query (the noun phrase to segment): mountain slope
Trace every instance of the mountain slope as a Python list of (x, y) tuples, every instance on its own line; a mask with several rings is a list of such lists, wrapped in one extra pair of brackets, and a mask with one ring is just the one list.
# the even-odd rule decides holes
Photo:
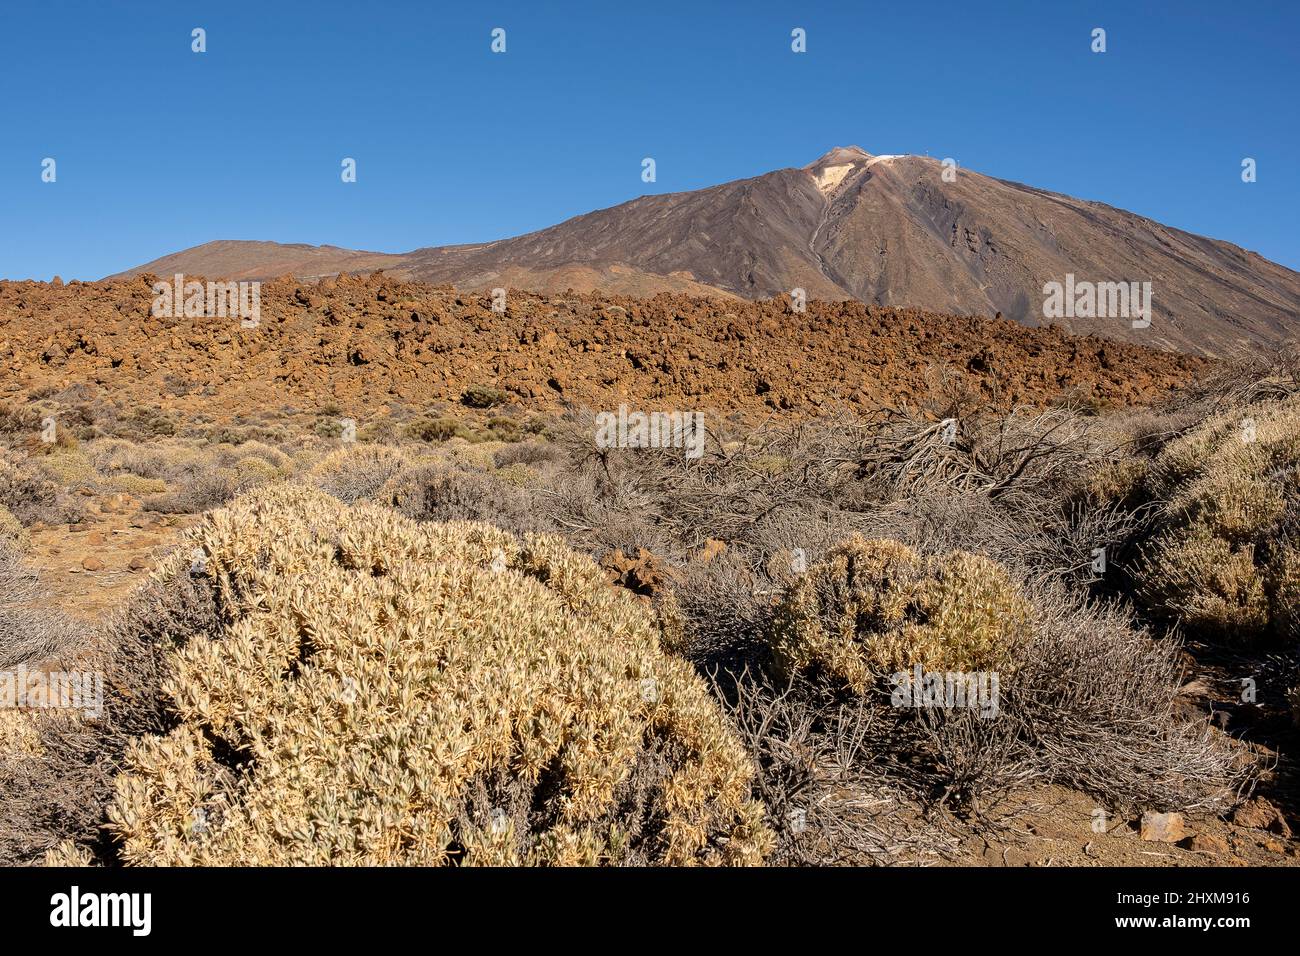
[(802, 287), (810, 298), (861, 300), (868, 303), (967, 314), (1001, 313), (1026, 325), (1044, 324), (1044, 284), (1051, 282), (1151, 282), (1153, 319), (1149, 328), (1134, 328), (1130, 318), (1055, 318), (1064, 329), (1196, 352), (1222, 353), (1241, 343), (1273, 342), (1296, 332), (1300, 306), (1300, 274), (1231, 244), (1172, 229), (1133, 213), (960, 169), (949, 183), (938, 160), (916, 156), (874, 156), (856, 147), (839, 147), (802, 169), (785, 169), (696, 191), (648, 196), (573, 218), (544, 230), (485, 244), (425, 248), (398, 255), (268, 243), (212, 242), (119, 274), (119, 278), (148, 272), (255, 278), (290, 273), (307, 276), (383, 268), (399, 276), (480, 289), (499, 286), (549, 292), (601, 290), (640, 297), (665, 292), (763, 298)]

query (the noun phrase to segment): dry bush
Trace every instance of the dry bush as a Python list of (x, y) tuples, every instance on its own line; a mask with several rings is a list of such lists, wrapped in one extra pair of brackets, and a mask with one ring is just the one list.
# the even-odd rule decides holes
[(77, 654), (76, 668), (102, 671), (105, 696), (103, 712), (94, 720), (55, 711), (31, 711), (22, 713), (36, 744), (26, 754), (0, 750), (0, 865), (37, 864), (62, 845), (64, 849), (56, 858), (71, 865), (109, 861), (114, 852), (104, 835), (105, 814), (127, 745), (143, 735), (166, 733), (173, 722), (161, 690), (166, 652), (176, 644), (215, 632), (221, 623), (210, 579), (188, 575), (189, 559), (174, 554), (97, 635), (82, 634), (70, 651)]
[(962, 416), (935, 420), (902, 411), (889, 411), (859, 463), (859, 474), (867, 482), (890, 489), (894, 498), (919, 494), (979, 492), (1012, 508), (1073, 482), (1081, 470), (1096, 462), (1101, 455), (1095, 420), (1066, 408), (1040, 410), (1016, 408), (1006, 414), (974, 410)]
[(219, 473), (208, 450), (177, 440), (164, 440), (142, 445), (120, 438), (105, 438), (89, 445), (88, 456), (94, 472), (103, 487), (142, 497), (144, 509), (169, 513), (196, 513), (228, 499), (234, 491), (233, 473), (229, 470)]
[(1182, 391), (1179, 404), (1194, 409), (1201, 417), (1210, 412), (1263, 402), (1284, 400), (1300, 392), (1300, 343), (1292, 341), (1271, 347), (1254, 345), (1237, 349), (1225, 359), (1210, 365), (1198, 379)]
[(1093, 504), (1070, 498), (1045, 501), (1041, 508), (1005, 509), (978, 492), (962, 494), (929, 493), (892, 501), (867, 513), (856, 527), (866, 537), (897, 539), (914, 548), (933, 553), (964, 550), (988, 556), (1034, 576), (1055, 579), (1074, 586), (1086, 586), (1098, 577), (1093, 566), (1098, 548), (1114, 557), (1148, 522), (1151, 505)]
[(682, 632), (674, 644), (674, 650), (695, 663), (701, 671), (738, 673), (760, 666), (766, 657), (766, 648), (760, 636), (770, 627), (773, 610), (770, 583), (765, 586), (739, 553), (729, 552), (707, 562), (690, 561), (674, 569), (674, 593), (682, 618)]
[(955, 854), (956, 842), (951, 833), (919, 816), (909, 793), (876, 766), (882, 734), (887, 732), (880, 710), (861, 699), (845, 703), (804, 682), (774, 689), (746, 672), (725, 688), (715, 682), (715, 690), (758, 769), (754, 790), (768, 809), (768, 818), (776, 836), (771, 864), (807, 866), (928, 863)]
[(399, 449), (383, 445), (349, 443), (325, 456), (312, 468), (306, 478), (309, 483), (348, 504), (374, 497), (389, 480), (409, 466), (409, 457)]
[(139, 498), (149, 495), (162, 494), (168, 490), (166, 482), (161, 479), (153, 478), (145, 478), (129, 472), (121, 472), (107, 477), (103, 483), (106, 488), (113, 491), (122, 492)]
[[(772, 596), (798, 579), (791, 557), (798, 551), (809, 567), (826, 557), (838, 541), (853, 535), (899, 538), (914, 552), (914, 566), (934, 568), (958, 550), (982, 556), (961, 558), (987, 587), (971, 587), (969, 609), (998, 631), (996, 607), (1033, 608), (1003, 679), (1002, 715), (991, 721), (971, 710), (923, 709), (900, 712), (880, 700), (874, 683), (862, 699), (882, 708), (870, 771), (921, 800), (980, 806), (1022, 781), (1082, 778), (1099, 797), (1115, 802), (1149, 797), (1164, 806), (1228, 800), (1245, 772), (1233, 764), (1223, 745), (1198, 727), (1186, 732), (1171, 714), (1175, 650), (1071, 596), (1090, 581), (1096, 548), (1116, 549), (1135, 536), (1150, 509), (1128, 486), (1138, 469), (1095, 482), (1091, 494), (1084, 480), (1098, 464), (1130, 457), (1123, 431), (1065, 409), (964, 414), (948, 443), (938, 415), (887, 412), (868, 420), (836, 417), (779, 428), (763, 426), (732, 438), (725, 431), (712, 433), (702, 458), (692, 461), (673, 449), (597, 449), (589, 419), (571, 415), (552, 435), (570, 461), (538, 492), (537, 503), (575, 545), (594, 554), (647, 548), (670, 569), (685, 620), (684, 653), (702, 667), (733, 675), (764, 662), (766, 635), (777, 628)], [(1056, 673), (1034, 663), (1055, 652), (1053, 635), (1091, 628), (1106, 637), (1082, 642), (1091, 654)], [(872, 614), (864, 606), (818, 617), (822, 602), (810, 599), (799, 620), (827, 635)], [(877, 630), (939, 637), (924, 608), (899, 598), (894, 625)], [(1137, 687), (1118, 675), (1139, 653), (1151, 686)], [(883, 588), (912, 598), (923, 583), (939, 576), (917, 572), (917, 578)], [(1053, 716), (1050, 700), (1068, 699), (1072, 679), (1090, 692)], [(1142, 759), (1169, 785), (1162, 795), (1139, 778)], [(1082, 740), (1077, 726), (1091, 721), (1105, 746)], [(1036, 581), (1051, 600), (1030, 600), (1024, 581)], [(698, 557), (708, 541), (721, 542), (725, 550), (705, 561)], [(823, 702), (806, 702), (816, 728)], [(1119, 699), (1106, 698), (1097, 688), (1122, 688)], [(989, 571), (988, 557), (1008, 566), (1005, 573)], [(895, 663), (911, 649), (895, 641)], [(863, 675), (840, 659), (846, 674)]]
[(509, 446), (505, 443), (488, 438), (477, 438), (472, 441), (454, 437), (438, 449), (430, 453), (425, 460), (440, 461), (462, 467), (483, 471), (494, 469), (496, 453)]
[(167, 513), (199, 513), (220, 505), (235, 495), (286, 477), (294, 468), (294, 462), (282, 451), (256, 441), (249, 441), (237, 445), (204, 443), (190, 440), (168, 439), (140, 446), (120, 439), (104, 439), (93, 443), (89, 449), (89, 460), (99, 484), (110, 489), (124, 491), (143, 498), (145, 509)]
[(833, 500), (851, 485), (855, 449), (865, 429), (847, 420), (747, 430), (745, 442), (728, 441), (725, 433), (710, 433), (702, 458), (690, 460), (679, 449), (602, 449), (595, 446), (593, 417), (584, 414), (570, 416), (554, 430), (555, 447), (569, 458), (563, 474), (541, 493), (539, 505), (565, 533), (591, 551), (643, 546), (656, 553), (690, 555), (711, 538), (751, 553), (756, 567), (767, 557), (760, 553), (773, 528), (818, 521), (818, 514), (836, 511)]
[[(1060, 549), (1038, 546), (1025, 557), (1041, 572), (1075, 577), (1091, 559), (1091, 550), (1130, 535), (1136, 520), (1129, 508), (1119, 503), (1081, 500), (1078, 480), (1094, 466), (1113, 459), (1122, 440), (1092, 419), (1064, 410), (1018, 410), (1003, 414), (974, 412), (948, 426), (919, 414), (890, 410), (865, 419), (838, 416), (782, 427), (766, 425), (744, 431), (742, 441), (712, 431), (704, 455), (694, 462), (675, 449), (596, 449), (588, 418), (571, 416), (557, 432), (555, 445), (569, 455), (568, 475), (543, 501), (560, 527), (609, 547), (625, 543), (609, 537), (630, 523), (660, 539), (644, 545), (655, 551), (693, 551), (711, 537), (757, 555), (785, 533), (787, 547), (819, 546), (827, 531), (841, 536), (892, 520), (905, 525), (949, 501), (960, 501), (974, 542), (965, 549), (1002, 557), (1010, 542), (1042, 530), (1068, 543)], [(982, 541), (975, 525), (1003, 531)], [(807, 528), (810, 542), (799, 541), (799, 528)]]
[(853, 538), (843, 543), (789, 587), (776, 614), (772, 639), (773, 659), (787, 680), (798, 674), (839, 682), (862, 695), (881, 677), (919, 665), (926, 670), (979, 671), (1012, 669), (1015, 647), (1027, 638), (1031, 610), (1002, 567), (986, 558), (959, 551), (928, 559), (896, 541)]
[(29, 406), (16, 406), (0, 401), (0, 447), (26, 445), (32, 437), (40, 433), (42, 416), (34, 409)]
[(141, 503), (144, 510), (172, 514), (200, 514), (224, 504), (239, 492), (239, 477), (228, 469), (215, 469), (211, 471), (187, 471), (170, 483), (175, 486), (169, 491), (149, 496)]
[(49, 450), (33, 458), (45, 474), (51, 477), (61, 488), (71, 491), (93, 491), (99, 479), (89, 455), (79, 447), (73, 448), (54, 446), (46, 446)]
[[(595, 447), (593, 418), (586, 414), (570, 414), (552, 430), (553, 447), (566, 457), (531, 488), (535, 508), (577, 548), (599, 557), (613, 550), (649, 550), (675, 571), (681, 583), (676, 593), (687, 617), (687, 652), (697, 663), (732, 667), (752, 663), (771, 608), (767, 598), (788, 583), (794, 555), (812, 565), (837, 543), (853, 535), (894, 538), (928, 554), (961, 550), (995, 558), (1034, 575), (1084, 586), (1096, 577), (1093, 567), (1098, 548), (1113, 553), (1141, 527), (1144, 506), (1127, 502), (1088, 500), (1079, 490), (1079, 479), (1092, 466), (1111, 459), (1124, 439), (1096, 421), (1059, 409), (1046, 413), (1019, 411), (1000, 416), (972, 410), (951, 444), (941, 429), (921, 413), (884, 412), (868, 418), (831, 414), (816, 421), (742, 428), (724, 423), (710, 433), (702, 457), (692, 460), (676, 449), (603, 449)], [(710, 540), (726, 546), (725, 561), (700, 564), (695, 557)]]
[(0, 670), (43, 663), (56, 658), (81, 640), (82, 629), (65, 615), (48, 606), (48, 602), (41, 600), (43, 593), (37, 573), (24, 566), (20, 552), (0, 536)]
[(407, 517), (423, 522), (469, 521), (487, 522), (507, 530), (518, 532), (550, 530), (532, 507), (532, 495), (525, 489), (499, 479), (488, 473), (452, 464), (430, 463), (411, 467), (394, 475), (372, 496), (374, 500), (390, 507)]
[(113, 409), (111, 414), (101, 425), (104, 431), (111, 436), (125, 439), (135, 442), (144, 442), (175, 435), (177, 431), (177, 424), (164, 410), (157, 406), (140, 406), (132, 408), (127, 414), (122, 414)]
[[(1181, 808), (1230, 804), (1252, 772), (1206, 724), (1185, 724), (1175, 717), (1174, 700), (1181, 685), (1177, 646), (1136, 630), (1127, 615), (1114, 608), (1096, 607), (1056, 582), (1040, 580), (1030, 586), (984, 560), (966, 564), (940, 602), (916, 601), (917, 583), (927, 581), (925, 561), (898, 545), (852, 543), (788, 589), (773, 630), (773, 659), (780, 679), (805, 678), (830, 693), (840, 691), (877, 709), (876, 732), (864, 753), (877, 769), (928, 801), (982, 809), (1010, 788), (1031, 782), (1059, 782), (1079, 787), (1112, 804)], [(942, 697), (934, 704), (899, 695), (900, 678), (920, 667), (926, 678), (953, 686), (983, 669), (997, 696), (967, 703)], [(902, 638), (910, 630), (925, 640)], [(884, 654), (872, 651), (885, 638)]]
[(44, 465), (46, 460), (37, 461), (17, 453), (0, 450), (0, 505), (7, 509), (24, 527), (39, 521), (51, 524), (75, 521), (81, 513), (81, 506), (56, 484), (54, 477)]
[[(76, 647), (82, 639), (84, 629), (79, 624), (58, 611), (48, 607), (19, 606), (8, 600), (0, 601), (0, 666), (5, 668), (38, 664), (54, 659), (71, 648)], [(0, 584), (12, 575), (3, 565), (5, 558), (0, 554)]]
[(219, 466), (236, 468), (251, 463), (262, 463), (272, 473), (279, 475), (287, 474), (292, 471), (292, 461), (289, 455), (280, 449), (257, 440), (245, 440), (238, 443), (216, 443), (212, 445), (213, 459)]
[(1022, 734), (1034, 749), (1035, 761), (1049, 779), (1093, 793), (1121, 807), (1202, 808), (1223, 809), (1256, 779), (1254, 761), (1204, 721), (1179, 719), (1177, 697), (1186, 680), (1179, 645), (1171, 639), (1157, 639), (1134, 626), (1131, 614), (1117, 605), (1090, 606), (1085, 598), (1048, 584), (1028, 588), (1038, 615), (1037, 638), (1027, 649), (1020, 668), (1003, 687), (1004, 708), (1023, 724)]
[(556, 466), (565, 461), (565, 454), (552, 444), (544, 441), (524, 441), (510, 444), (494, 452), (493, 459), (496, 468), (503, 469), (518, 464), (529, 466), (540, 470), (550, 466)]
[[(109, 815), (122, 862), (165, 864), (560, 863), (757, 863), (771, 846), (760, 806), (749, 799), (750, 764), (706, 686), (687, 665), (660, 650), (654, 620), (637, 601), (606, 584), (598, 568), (553, 538), (518, 539), (489, 525), (419, 525), (374, 505), (347, 506), (302, 486), (278, 486), (211, 514), (196, 535), (223, 614), (221, 632), (192, 636), (170, 656), (164, 691), (180, 722), (165, 736), (145, 736), (129, 747)], [(67, 843), (51, 860), (85, 857)]]
[(461, 398), (461, 403), (469, 407), (482, 409), (494, 407), (505, 403), (508, 399), (508, 395), (503, 391), (493, 386), (474, 384), (463, 391)]
[(1096, 508), (1103, 508), (1119, 503), (1134, 502), (1143, 498), (1142, 488), (1149, 475), (1149, 461), (1140, 455), (1121, 451), (1114, 456), (1093, 464), (1078, 480), (1078, 493), (1082, 501)]
[(406, 430), (409, 437), (426, 442), (442, 442), (458, 437), (471, 441), (474, 437), (472, 431), (463, 423), (452, 417), (446, 416), (440, 417), (424, 416), (408, 424)]
[(1283, 398), (1233, 407), (1212, 416), (1165, 445), (1152, 461), (1147, 483), (1152, 495), (1161, 502), (1158, 533), (1145, 545), (1139, 570), (1140, 598), (1156, 614), (1179, 621), (1191, 634), (1235, 641), (1263, 638), (1295, 638), (1298, 634), (1293, 606), (1300, 557), (1295, 537), (1300, 525), (1300, 394)]
[(165, 481), (184, 471), (198, 468), (204, 457), (197, 449), (173, 442), (157, 442), (149, 444), (137, 444), (123, 439), (109, 438), (94, 442), (90, 447), (90, 456), (95, 469), (103, 475), (110, 476), (125, 473), (148, 479)]
[(8, 509), (5, 505), (0, 504), (0, 547), (7, 547), (18, 552), (23, 552), (28, 548), (30, 541), (29, 535), (19, 520)]
[(210, 427), (202, 436), (208, 443), (238, 446), (254, 446), (259, 449), (270, 449), (277, 454), (281, 454), (276, 446), (290, 442), (293, 437), (287, 428), (280, 426), (252, 425), (242, 424), (238, 416), (235, 424)]
[(242, 446), (214, 445), (191, 439), (166, 439), (140, 444), (117, 438), (105, 438), (87, 445), (87, 453), (95, 471), (106, 476), (127, 473), (146, 478), (163, 480), (169, 483), (221, 467), (232, 467), (240, 457), (254, 457), (242, 454)]

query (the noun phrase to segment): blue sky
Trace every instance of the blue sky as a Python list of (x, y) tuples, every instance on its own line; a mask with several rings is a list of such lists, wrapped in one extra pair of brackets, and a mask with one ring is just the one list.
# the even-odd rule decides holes
[[(3, 122), (0, 126), (0, 278), (93, 279), (211, 239), (267, 239), (389, 251), (513, 236), (650, 192), (687, 190), (809, 162), (834, 145), (858, 144), (872, 153), (929, 153), (981, 172), (1116, 205), (1181, 228), (1230, 241), (1300, 269), (1300, 110), (1300, 5), (1288, 2), (924, 2), (576, 3), (300, 2), (50, 1), (6, 4), (0, 34)], [(357, 159), (358, 182), (340, 182), (342, 158)], [(1242, 158), (1257, 159), (1258, 182), (1241, 183)], [(506, 29), (507, 53), (489, 51), (492, 28)], [(1107, 53), (1090, 52), (1092, 28), (1107, 30)], [(790, 32), (806, 29), (808, 53), (791, 53)], [(656, 159), (657, 183), (641, 182), (641, 159)], [(190, 51), (194, 27), (207, 30), (207, 53)], [(44, 157), (57, 161), (57, 183), (40, 182)]]

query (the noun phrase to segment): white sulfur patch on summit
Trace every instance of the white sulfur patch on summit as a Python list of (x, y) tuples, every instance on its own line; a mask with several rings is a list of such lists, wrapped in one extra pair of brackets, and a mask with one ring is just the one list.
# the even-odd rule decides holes
[(848, 173), (854, 168), (854, 163), (840, 165), (826, 166), (814, 174), (818, 189), (824, 194), (833, 191), (843, 180)]
[(812, 174), (818, 188), (824, 195), (828, 195), (836, 190), (850, 173), (859, 168), (869, 168), (879, 163), (908, 157), (912, 154), (883, 154), (874, 156), (855, 146), (848, 147), (836, 147), (805, 168)]

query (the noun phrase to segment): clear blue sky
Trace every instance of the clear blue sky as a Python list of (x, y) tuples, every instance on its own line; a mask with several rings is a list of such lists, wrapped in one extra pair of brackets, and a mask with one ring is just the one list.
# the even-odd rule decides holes
[[(1292, 2), (987, 2), (812, 2), (488, 3), (189, 0), (10, 3), (0, 12), (0, 278), (93, 279), (211, 239), (265, 239), (391, 251), (516, 235), (650, 192), (687, 190), (808, 162), (835, 145), (857, 144), (874, 153), (928, 153), (982, 172), (1127, 208), (1180, 228), (1233, 242), (1300, 269), (1300, 5)], [(340, 182), (342, 157), (358, 160), (358, 183)], [(1258, 160), (1258, 183), (1240, 182), (1242, 157)], [(508, 31), (505, 55), (489, 52), (493, 27)], [(807, 29), (808, 53), (791, 53), (790, 31)], [(1090, 52), (1092, 28), (1107, 29), (1107, 53)], [(57, 159), (57, 183), (40, 182), (42, 158)], [(191, 53), (192, 28), (206, 28), (208, 52)], [(658, 182), (641, 183), (641, 159), (656, 159)]]

